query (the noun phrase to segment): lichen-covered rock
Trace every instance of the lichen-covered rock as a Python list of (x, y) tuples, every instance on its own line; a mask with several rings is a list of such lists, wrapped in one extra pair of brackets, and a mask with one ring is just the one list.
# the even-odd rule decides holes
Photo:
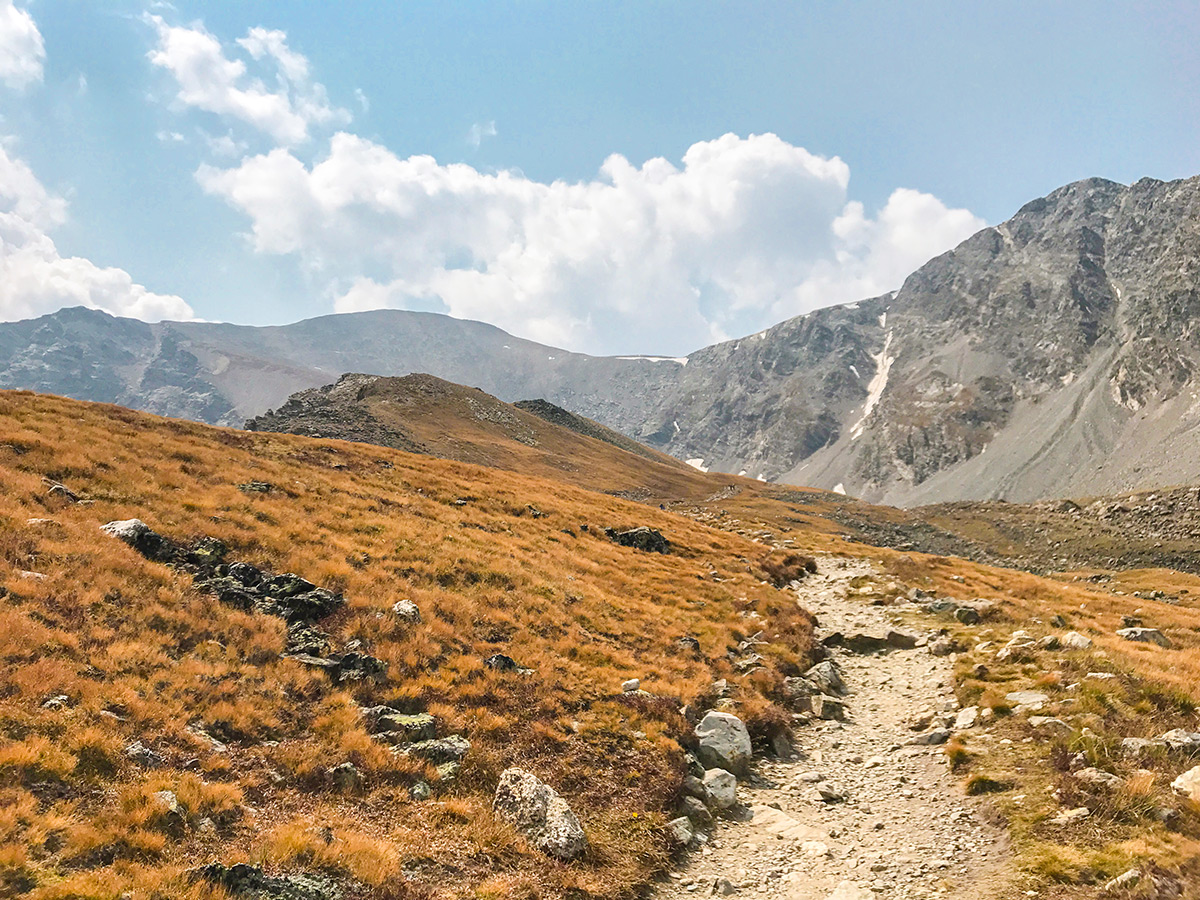
[(709, 711), (695, 728), (695, 734), (699, 741), (697, 755), (705, 768), (721, 768), (738, 775), (745, 773), (749, 766), (752, 754), (752, 745), (746, 726), (738, 717), (726, 712)]
[(173, 556), (174, 545), (164, 537), (155, 532), (142, 520), (135, 519), (111, 521), (100, 527), (101, 531), (121, 540), (146, 557), (153, 560), (165, 560)]
[(617, 531), (611, 528), (605, 530), (606, 535), (612, 540), (620, 545), (649, 552), (665, 554), (670, 552), (670, 543), (658, 530), (643, 526), (624, 531)]
[(551, 788), (531, 773), (515, 767), (503, 771), (497, 786), (492, 808), (496, 814), (512, 824), (535, 846), (548, 855), (567, 861), (577, 858), (587, 851), (588, 843), (581, 825), (567, 803)]

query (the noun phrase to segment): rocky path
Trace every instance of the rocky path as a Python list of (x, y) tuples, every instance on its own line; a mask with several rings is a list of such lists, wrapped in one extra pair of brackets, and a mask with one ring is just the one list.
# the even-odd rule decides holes
[[(815, 720), (797, 730), (797, 761), (759, 763), (756, 776), (739, 785), (739, 814), (719, 822), (702, 848), (692, 851), (656, 892), (658, 898), (731, 894), (797, 900), (864, 900), (868, 898), (981, 897), (1004, 856), (1000, 835), (982, 823), (949, 770), (940, 747), (914, 744), (913, 721), (930, 715), (927, 730), (952, 723), (957, 706), (951, 689), (952, 663), (918, 647), (867, 655), (831, 650), (845, 682), (846, 722)], [(873, 573), (868, 562), (828, 558), (820, 560), (820, 574), (804, 582), (799, 602), (818, 616), (819, 634), (886, 631), (894, 614), (848, 595), (852, 578)], [(831, 802), (820, 794), (843, 796)]]

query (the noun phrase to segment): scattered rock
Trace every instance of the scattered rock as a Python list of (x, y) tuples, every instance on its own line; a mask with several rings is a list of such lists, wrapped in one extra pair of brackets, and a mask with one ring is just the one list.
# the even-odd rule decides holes
[(1091, 639), (1075, 631), (1070, 631), (1063, 635), (1059, 640), (1062, 647), (1068, 650), (1088, 650), (1094, 645)]
[(812, 714), (820, 719), (841, 721), (845, 720), (845, 707), (841, 700), (822, 694), (815, 694), (810, 700)]
[(470, 742), (460, 735), (451, 735), (442, 738), (420, 741), (396, 748), (400, 752), (409, 755), (416, 756), (434, 764), (440, 764), (452, 762), (458, 763), (470, 750)]
[(139, 765), (149, 768), (156, 768), (165, 764), (165, 759), (159, 754), (139, 741), (135, 741), (126, 747), (124, 751), (126, 758)]
[(409, 795), (412, 800), (420, 802), (430, 799), (432, 795), (432, 790), (429, 784), (423, 780), (415, 783), (409, 790)]
[(630, 693), (640, 691), (640, 680), (636, 678), (630, 679), (623, 682), (621, 688), (623, 693)]
[(1122, 740), (1120, 744), (1122, 755), (1128, 757), (1140, 757), (1156, 745), (1161, 746), (1163, 745), (1159, 742), (1152, 741), (1148, 739), (1135, 737), (1129, 737)]
[(186, 830), (187, 822), (186, 817), (175, 793), (168, 790), (161, 790), (153, 794), (154, 801), (157, 808), (155, 817), (159, 826), (168, 834), (175, 837), (181, 837)]
[(1172, 783), (1172, 790), (1194, 802), (1200, 802), (1200, 766), (1196, 766), (1178, 776)]
[(748, 769), (752, 754), (752, 746), (746, 726), (738, 717), (726, 712), (709, 711), (696, 727), (694, 732), (699, 741), (697, 755), (701, 763), (707, 768), (724, 769), (737, 775), (744, 774)]
[(648, 552), (665, 554), (670, 552), (670, 543), (658, 530), (643, 526), (624, 531), (618, 531), (612, 528), (606, 528), (605, 533), (612, 540), (620, 545)]
[(964, 606), (955, 610), (954, 615), (955, 619), (960, 623), (966, 625), (976, 625), (981, 621), (981, 617), (978, 611), (972, 607)]
[(1184, 729), (1173, 729), (1161, 735), (1158, 739), (1173, 751), (1191, 751), (1200, 749), (1200, 732), (1190, 732)]
[(1075, 823), (1090, 816), (1092, 812), (1086, 807), (1080, 807), (1064, 811), (1053, 817), (1049, 820), (1050, 824), (1058, 826), (1063, 826)]
[(100, 527), (101, 531), (121, 540), (149, 559), (165, 561), (173, 556), (174, 545), (166, 539), (149, 528), (148, 524), (136, 519), (112, 521)]
[(979, 716), (979, 706), (971, 706), (964, 708), (958, 712), (954, 724), (955, 730), (963, 730), (972, 728), (977, 724)]
[(495, 654), (483, 660), (484, 665), (491, 669), (500, 672), (509, 672), (528, 673), (532, 671), (521, 666), (512, 658), (504, 654)]
[(912, 745), (925, 746), (939, 745), (946, 743), (950, 737), (950, 732), (943, 729), (937, 729), (918, 735), (908, 742)]
[(668, 836), (674, 844), (681, 846), (686, 846), (692, 842), (695, 838), (695, 832), (689, 819), (685, 816), (681, 816), (668, 822), (666, 828)]
[(1013, 704), (1016, 708), (1028, 711), (1038, 711), (1050, 700), (1046, 694), (1040, 692), (1027, 690), (1021, 690), (1007, 693), (1005, 698), (1008, 703)]
[(1152, 643), (1164, 648), (1169, 648), (1173, 646), (1171, 641), (1157, 629), (1141, 627), (1130, 627), (1117, 630), (1116, 635), (1128, 641)]
[(1087, 767), (1074, 773), (1074, 779), (1092, 787), (1110, 790), (1120, 787), (1121, 779), (1117, 776), (1094, 767)]
[(555, 791), (532, 774), (518, 768), (509, 768), (502, 773), (494, 796), (493, 809), (497, 815), (513, 824), (525, 837), (546, 854), (562, 860), (572, 860), (582, 855), (587, 849), (587, 839), (578, 820), (568, 805)]
[(928, 647), (930, 654), (936, 657), (942, 657), (950, 655), (957, 651), (957, 643), (948, 637), (939, 637), (929, 642)]
[(733, 774), (721, 768), (714, 768), (706, 771), (703, 780), (703, 784), (710, 807), (718, 812), (730, 809), (737, 804), (737, 780)]
[(246, 493), (269, 493), (274, 490), (274, 485), (263, 481), (253, 480), (246, 483), (238, 484), (238, 489)]
[(681, 800), (679, 806), (679, 812), (694, 822), (704, 825), (712, 824), (712, 814), (702, 800), (694, 796), (684, 796)]
[(845, 792), (839, 787), (831, 782), (822, 781), (815, 784), (814, 788), (817, 799), (825, 803), (834, 803), (843, 802), (846, 798)]
[(421, 621), (421, 614), (418, 607), (410, 600), (405, 599), (396, 602), (392, 607), (392, 611), (400, 620), (410, 624), (419, 624)]
[(805, 672), (804, 677), (810, 684), (816, 686), (823, 694), (836, 695), (841, 694), (845, 688), (844, 683), (837, 665), (831, 660), (825, 660), (815, 665)]
[(363, 713), (371, 730), (393, 742), (416, 742), (433, 739), (436, 734), (436, 718), (427, 713), (405, 714), (384, 705), (365, 709)]
[(872, 891), (853, 882), (847, 880), (839, 883), (836, 889), (828, 896), (827, 900), (874, 900), (876, 895)]

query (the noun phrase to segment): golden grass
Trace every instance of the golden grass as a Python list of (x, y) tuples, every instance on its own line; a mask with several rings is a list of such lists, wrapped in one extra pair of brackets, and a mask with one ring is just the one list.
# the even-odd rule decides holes
[[(772, 704), (781, 680), (812, 662), (811, 621), (788, 594), (762, 582), (754, 568), (762, 547), (688, 518), (535, 478), (361, 445), (217, 429), (62, 399), (9, 391), (0, 397), (0, 633), (0, 787), (15, 806), (0, 819), (0, 881), (33, 897), (191, 896), (184, 869), (209, 859), (261, 861), (271, 869), (318, 868), (388, 897), (390, 875), (403, 869), (441, 895), (630, 895), (668, 861), (661, 827), (676, 797), (688, 727), (677, 709), (704, 696), (715, 678), (728, 678), (752, 728), (765, 737), (787, 717)], [(232, 609), (193, 589), (188, 575), (152, 562), (97, 529), (104, 522), (133, 516), (181, 542), (209, 535), (229, 544), (232, 557), (278, 572), (291, 571), (346, 594), (347, 606), (322, 624), (340, 645), (354, 639), (390, 666), (386, 683), (341, 686), (281, 655), (286, 635), (282, 620)], [(535, 771), (569, 799), (593, 842), (588, 858), (571, 866), (549, 861), (490, 815), (490, 797), (500, 771), (515, 763)], [(430, 765), (392, 753), (369, 736), (356, 707), (381, 703), (436, 714), (444, 733), (463, 733), (473, 744), (458, 779), (441, 785)], [(725, 652), (761, 628), (773, 642), (768, 674), (737, 676)], [(671, 555), (643, 554), (608, 541), (602, 529), (643, 524), (661, 529), (673, 543)], [(341, 794), (328, 785), (327, 770), (348, 760), (364, 773), (363, 790)], [(164, 767), (145, 771), (125, 757), (124, 748), (137, 739), (165, 757)], [(494, 672), (480, 660), (501, 651), (534, 671), (531, 675)], [(186, 826), (163, 817), (153, 793), (174, 791)], [(47, 495), (43, 477), (66, 483), (87, 502), (74, 505)], [(405, 624), (389, 611), (403, 597), (421, 607), (422, 624)], [(661, 700), (621, 697), (620, 683), (633, 676)], [(412, 802), (407, 790), (419, 778), (434, 784), (434, 800)], [(237, 487), (254, 479), (275, 485), (269, 493), (248, 494)], [(699, 658), (676, 645), (685, 634), (700, 640)], [(42, 708), (47, 698), (67, 696), (63, 708)]]

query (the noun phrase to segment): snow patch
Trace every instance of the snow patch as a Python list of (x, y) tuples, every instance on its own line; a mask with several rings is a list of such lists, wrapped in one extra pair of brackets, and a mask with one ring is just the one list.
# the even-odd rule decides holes
[(704, 458), (694, 458), (684, 461), (690, 466), (704, 472), (708, 472), (709, 470), (704, 464)]
[(881, 328), (886, 328), (887, 312), (885, 311), (880, 315), (879, 320), (879, 324)]
[(677, 420), (673, 420), (674, 433), (677, 435), (679, 434), (681, 430), (678, 424)]
[(834, 486), (833, 491), (838, 494), (845, 495), (846, 491), (843, 483), (840, 482)]
[(739, 471), (738, 475), (739, 477), (743, 477), (747, 475), (747, 470), (744, 469)]
[(857, 369), (856, 365), (851, 364), (849, 367), (856, 377), (861, 379), (861, 375)]
[(757, 480), (761, 482), (766, 482), (767, 480), (764, 474), (760, 473), (757, 477)]
[(893, 334), (890, 330), (886, 336), (884, 346), (878, 355), (871, 355), (877, 366), (876, 372), (868, 385), (868, 396), (864, 405), (861, 417), (851, 430), (851, 439), (857, 439), (863, 432), (866, 421), (880, 399), (887, 384), (890, 369), (896, 358), (888, 355)]

